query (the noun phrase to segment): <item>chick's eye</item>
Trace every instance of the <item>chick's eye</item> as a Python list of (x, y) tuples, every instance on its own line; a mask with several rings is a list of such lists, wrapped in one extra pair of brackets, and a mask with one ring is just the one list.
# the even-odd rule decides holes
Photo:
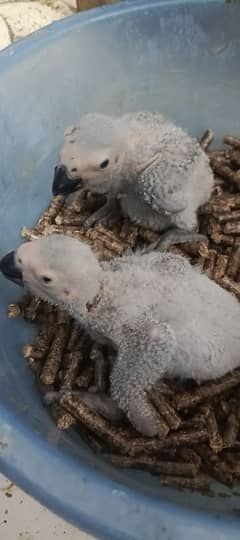
[(20, 258), (18, 258), (17, 261), (19, 264), (22, 264), (22, 259)]
[(42, 281), (45, 283), (49, 283), (53, 280), (47, 276), (42, 276)]
[(102, 169), (105, 169), (108, 165), (109, 164), (109, 160), (107, 159), (103, 161), (100, 165), (101, 170)]

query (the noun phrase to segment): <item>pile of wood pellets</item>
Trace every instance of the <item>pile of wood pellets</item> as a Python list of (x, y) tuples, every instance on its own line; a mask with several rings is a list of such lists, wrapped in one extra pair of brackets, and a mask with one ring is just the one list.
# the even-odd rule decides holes
[[(64, 430), (74, 427), (94, 451), (105, 453), (115, 467), (144, 469), (157, 476), (161, 484), (210, 492), (210, 480), (214, 478), (230, 487), (240, 478), (240, 369), (221, 378), (198, 386), (194, 381), (161, 380), (149, 395), (149, 399), (155, 407), (161, 421), (161, 437), (148, 439), (136, 432), (125, 418), (115, 424), (90, 411), (78, 396), (79, 388), (108, 394), (109, 387), (110, 358), (107, 350), (94, 343), (81, 327), (67, 314), (52, 307), (34, 297), (25, 295), (19, 302), (8, 307), (8, 314), (10, 318), (22, 315), (26, 320), (38, 324), (39, 332), (33, 343), (25, 345), (23, 354), (35, 376), (38, 387), (59, 429)], [(209, 129), (201, 138), (201, 146), (208, 153), (215, 178), (215, 184), (210, 201), (199, 211), (200, 231), (208, 237), (208, 246), (205, 242), (173, 246), (170, 250), (187, 258), (221, 286), (240, 298), (240, 137), (228, 136), (224, 138), (225, 148), (217, 150), (211, 148), (214, 135)], [(22, 237), (29, 240), (53, 233), (62, 233), (89, 243), (101, 261), (121, 255), (128, 250), (149, 244), (158, 239), (158, 235), (151, 231), (142, 229), (124, 220), (112, 223), (110, 228), (100, 223), (85, 231), (83, 224), (87, 217), (104, 203), (104, 198), (81, 190), (66, 200), (61, 196), (55, 196), (33, 229), (23, 227)], [(53, 396), (59, 396), (55, 402)]]

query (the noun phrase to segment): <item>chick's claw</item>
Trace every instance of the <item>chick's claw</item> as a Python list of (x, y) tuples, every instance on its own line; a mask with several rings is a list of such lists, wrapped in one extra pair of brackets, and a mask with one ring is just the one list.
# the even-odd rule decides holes
[(86, 230), (93, 226), (97, 223), (102, 222), (100, 223), (105, 223), (110, 224), (113, 220), (114, 222), (118, 220), (121, 214), (120, 205), (118, 200), (114, 198), (108, 198), (106, 203), (102, 207), (96, 211), (85, 220), (82, 227)]
[(142, 397), (141, 399), (135, 400), (128, 404), (128, 417), (131, 423), (136, 429), (140, 433), (147, 437), (159, 436), (160, 438), (166, 436), (169, 430), (165, 423), (161, 423), (158, 418), (156, 412), (149, 402), (147, 402), (147, 398)]
[(80, 391), (78, 394), (81, 400), (91, 411), (96, 413), (100, 415), (106, 419), (112, 422), (117, 423), (121, 421), (123, 417), (123, 413), (115, 403), (113, 399), (105, 394), (85, 391)]
[(176, 229), (172, 229), (162, 234), (160, 238), (155, 242), (151, 243), (145, 250), (144, 248), (144, 253), (150, 253), (153, 249), (161, 252), (166, 251), (173, 245), (177, 245), (186, 243), (191, 242), (203, 242), (208, 246), (208, 241), (207, 237), (199, 233), (195, 232), (187, 232)]

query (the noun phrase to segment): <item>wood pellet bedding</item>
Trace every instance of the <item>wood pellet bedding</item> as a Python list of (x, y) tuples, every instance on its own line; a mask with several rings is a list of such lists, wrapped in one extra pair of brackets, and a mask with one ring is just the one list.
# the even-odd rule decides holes
[[(111, 353), (104, 348), (99, 347), (69, 315), (27, 294), (19, 302), (8, 306), (8, 316), (12, 318), (22, 315), (26, 320), (38, 324), (39, 332), (33, 343), (24, 347), (23, 354), (30, 368), (34, 372), (38, 388), (58, 428), (62, 430), (75, 426), (93, 450), (107, 454), (112, 464), (117, 467), (143, 469), (158, 476), (160, 484), (210, 492), (211, 477), (231, 487), (240, 477), (240, 369), (217, 380), (198, 385), (194, 381), (162, 380), (150, 391), (149, 399), (159, 415), (161, 430), (160, 437), (148, 439), (138, 434), (125, 418), (116, 414), (116, 421), (111, 423), (88, 409), (80, 399), (78, 393), (79, 389), (108, 393)], [(215, 178), (215, 184), (210, 201), (199, 210), (200, 232), (208, 236), (209, 246), (203, 242), (173, 246), (170, 250), (187, 258), (221, 286), (240, 298), (240, 137), (224, 136), (225, 148), (213, 150), (211, 146), (214, 136), (209, 129), (201, 139), (202, 148), (208, 153)], [(28, 240), (53, 233), (63, 233), (89, 243), (101, 260), (108, 260), (129, 250), (152, 243), (158, 238), (158, 234), (140, 228), (125, 220), (112, 223), (110, 228), (100, 223), (86, 231), (83, 226), (84, 220), (103, 203), (103, 197), (93, 195), (83, 190), (66, 200), (61, 196), (56, 196), (33, 228), (23, 227), (22, 237)]]

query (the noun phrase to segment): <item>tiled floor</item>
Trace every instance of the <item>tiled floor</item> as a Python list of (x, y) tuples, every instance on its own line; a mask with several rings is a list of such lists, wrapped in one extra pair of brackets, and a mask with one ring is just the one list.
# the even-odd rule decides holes
[(22, 2), (9, 0), (0, 0), (0, 50), (8, 45), (13, 41), (25, 36), (54, 21), (62, 18), (73, 13), (73, 8), (62, 0), (46, 0), (46, 2), (41, 1), (28, 1)]
[(0, 475), (0, 540), (91, 540), (92, 537), (70, 525), (33, 499), (16, 486), (12, 484), (4, 476)]
[(92, 537), (73, 527), (57, 516), (53, 514), (48, 510), (26, 494), (16, 486), (10, 483), (7, 479), (0, 475), (0, 540), (91, 540)]

